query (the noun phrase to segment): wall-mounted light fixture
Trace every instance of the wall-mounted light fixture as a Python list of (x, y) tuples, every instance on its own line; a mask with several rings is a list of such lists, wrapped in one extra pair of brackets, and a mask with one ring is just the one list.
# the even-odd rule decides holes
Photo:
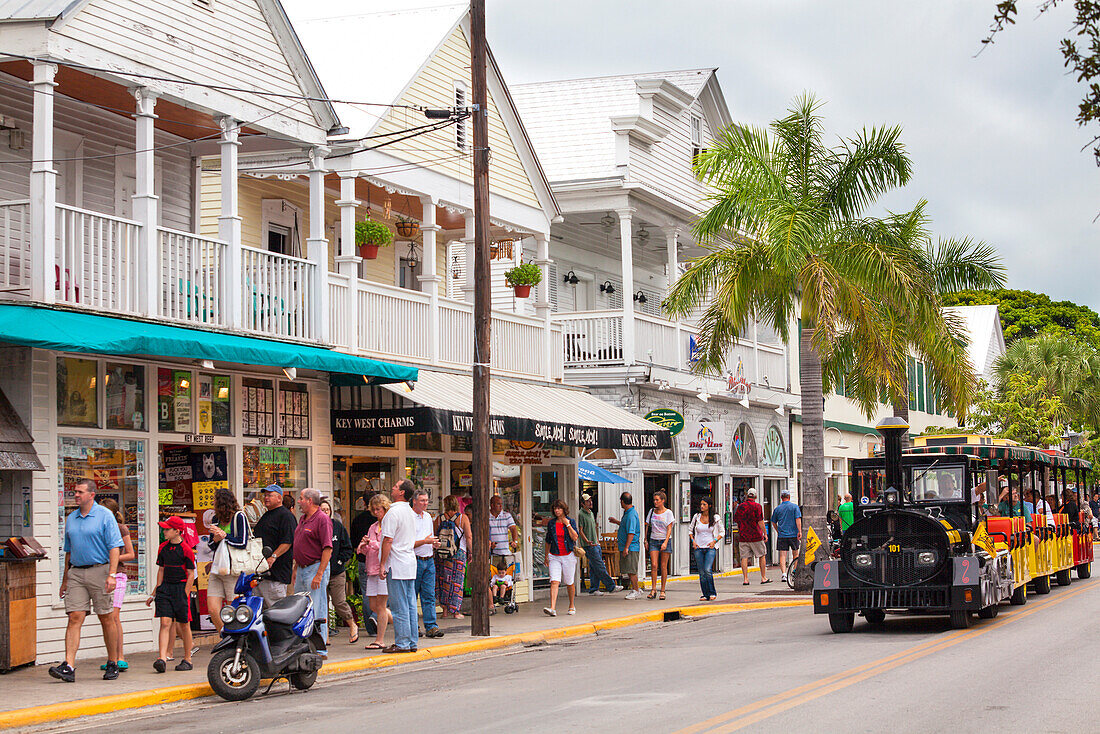
[(564, 283), (574, 285), (579, 282), (579, 279), (574, 272), (575, 271), (570, 270), (564, 277)]
[(609, 279), (600, 285), (600, 291), (608, 294), (609, 295), (614, 293), (615, 289), (613, 285)]
[(648, 301), (643, 291), (639, 290), (638, 292), (633, 295), (633, 300), (640, 304), (644, 304)]

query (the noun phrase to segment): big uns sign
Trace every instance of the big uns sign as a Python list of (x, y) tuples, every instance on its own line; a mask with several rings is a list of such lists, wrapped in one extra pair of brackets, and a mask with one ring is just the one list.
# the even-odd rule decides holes
[[(334, 442), (339, 445), (369, 444), (371, 440), (400, 433), (419, 433), (428, 432), (452, 435), (471, 435), (473, 428), (473, 418), (471, 413), (448, 411), (419, 406), (414, 407), (379, 410), (331, 410), (331, 425)], [(671, 448), (671, 435), (667, 429), (654, 426), (654, 430), (638, 430), (566, 424), (509, 416), (490, 416), (489, 436), (495, 438), (594, 448), (631, 449), (660, 449)]]

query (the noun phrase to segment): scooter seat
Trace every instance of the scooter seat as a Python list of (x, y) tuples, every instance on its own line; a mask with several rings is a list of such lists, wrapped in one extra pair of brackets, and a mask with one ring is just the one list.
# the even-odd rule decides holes
[(264, 614), (265, 622), (293, 626), (305, 613), (310, 601), (308, 596), (294, 594), (286, 597), (274, 603)]

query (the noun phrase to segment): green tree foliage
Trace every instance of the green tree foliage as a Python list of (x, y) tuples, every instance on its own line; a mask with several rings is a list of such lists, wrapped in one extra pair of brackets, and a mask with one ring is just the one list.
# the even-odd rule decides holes
[[(1076, 118), (1078, 125), (1083, 127), (1100, 120), (1100, 58), (1100, 0), (1072, 0), (1075, 16), (1069, 30), (1069, 35), (1061, 40), (1060, 47), (1065, 66), (1085, 88)], [(981, 43), (992, 44), (998, 33), (1014, 23), (1018, 13), (1017, 0), (1002, 0), (996, 3), (994, 15), (989, 34)], [(1061, 4), (1070, 4), (1065, 0), (1038, 0), (1036, 3), (1038, 14), (1047, 13)], [(1100, 165), (1100, 145), (1094, 145), (1093, 151), (1096, 161)], [(1100, 142), (1100, 134), (1092, 139), (1093, 144)]]
[(1093, 487), (1100, 483), (1100, 437), (1088, 439), (1089, 440), (1070, 449), (1070, 455), (1076, 457), (1084, 459), (1092, 463), (1092, 467), (1086, 473), (1086, 482), (1088, 486)]
[(966, 290), (944, 296), (944, 306), (997, 304), (999, 308), (1002, 327), (1007, 346), (1018, 340), (1034, 337), (1040, 334), (1049, 333), (1080, 339), (1100, 348), (1100, 315), (1089, 308), (1067, 301), (1053, 301), (1045, 294), (1022, 290), (997, 289), (993, 290)]
[(1038, 446), (1056, 445), (1060, 441), (1067, 410), (1059, 397), (1049, 395), (1044, 378), (1036, 378), (1026, 373), (1010, 373), (1000, 391), (982, 390), (968, 421), (968, 427), (976, 433), (1008, 438), (1027, 445)]
[(1029, 339), (1021, 339), (1013, 343), (993, 366), (997, 376), (999, 392), (1005, 392), (1012, 376), (1018, 374), (1026, 374), (1044, 383), (1046, 396), (1059, 398), (1066, 411), (1065, 422), (1076, 429), (1100, 430), (1100, 355), (1094, 347), (1072, 336), (1048, 332)]

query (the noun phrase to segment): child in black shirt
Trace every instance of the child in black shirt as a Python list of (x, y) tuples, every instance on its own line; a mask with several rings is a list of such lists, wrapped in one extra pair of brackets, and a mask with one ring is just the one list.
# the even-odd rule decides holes
[(182, 542), (186, 524), (177, 515), (157, 524), (163, 529), (166, 540), (159, 548), (157, 559), (158, 570), (157, 583), (154, 594), (147, 599), (147, 606), (155, 601), (155, 614), (160, 619), (159, 642), (159, 656), (152, 666), (157, 673), (165, 672), (167, 659), (170, 653), (169, 647), (173, 641), (172, 628), (174, 623), (177, 635), (182, 639), (184, 648), (184, 659), (174, 667), (176, 671), (192, 670), (191, 653), (193, 642), (190, 627), (190, 609), (188, 588), (195, 577), (195, 560), (193, 552), (189, 546)]

